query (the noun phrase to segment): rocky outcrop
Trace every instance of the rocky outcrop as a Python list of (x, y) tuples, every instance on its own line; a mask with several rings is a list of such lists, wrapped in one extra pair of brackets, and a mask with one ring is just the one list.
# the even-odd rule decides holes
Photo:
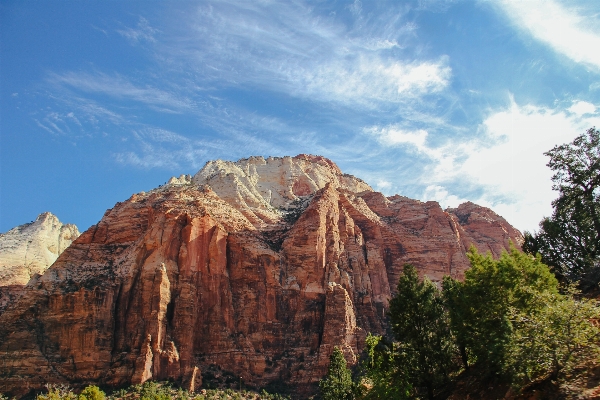
[(21, 293), (22, 289), (34, 275), (43, 273), (58, 257), (80, 234), (75, 225), (61, 223), (57, 217), (48, 211), (39, 215), (35, 221), (14, 228), (0, 235), (0, 312)]
[(471, 202), (467, 202), (460, 205), (456, 208), (449, 208), (446, 210), (463, 232), (460, 237), (465, 246), (475, 245), (480, 252), (485, 253), (489, 251), (495, 257), (499, 257), (503, 251), (505, 251), (510, 240), (519, 249), (523, 243), (523, 238), (520, 232), (513, 227), (503, 218), (488, 208), (479, 206)]
[(196, 389), (215, 367), (255, 387), (280, 382), (296, 386), (297, 391), (308, 390), (324, 375), (333, 346), (340, 346), (349, 362), (355, 362), (368, 332), (385, 333), (387, 307), (405, 262), (414, 264), (422, 274), (439, 281), (445, 274), (460, 278), (469, 265), (465, 253), (470, 244), (497, 254), (511, 240), (519, 245), (522, 235), (490, 210), (470, 204), (445, 213), (437, 203), (413, 200), (400, 196), (386, 197), (355, 177), (344, 175), (334, 163), (322, 157), (301, 155), (293, 158), (252, 158), (234, 162), (212, 161), (191, 179), (184, 176), (150, 192), (138, 194), (108, 210), (100, 222), (81, 235), (42, 276), (30, 280), (21, 299), (9, 307), (0, 318), (0, 391), (19, 396), (48, 382), (93, 383), (113, 385), (139, 383), (149, 379), (173, 379)]
[(313, 194), (318, 190), (323, 188), (329, 183), (337, 187), (349, 190), (353, 192), (374, 191), (371, 187), (363, 181), (353, 176), (342, 173), (335, 163), (323, 157), (302, 154), (295, 157), (270, 157), (266, 159), (262, 157), (252, 157), (234, 162), (218, 160), (209, 162), (192, 178), (192, 182), (199, 185), (207, 184), (223, 199), (240, 211), (255, 225), (259, 227), (278, 222), (281, 218), (281, 212), (295, 207), (294, 201)]

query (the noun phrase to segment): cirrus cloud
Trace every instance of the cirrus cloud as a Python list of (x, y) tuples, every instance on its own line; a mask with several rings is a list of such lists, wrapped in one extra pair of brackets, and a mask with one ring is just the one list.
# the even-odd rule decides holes
[(576, 62), (587, 64), (600, 70), (600, 52), (596, 49), (600, 49), (600, 29), (598, 29), (598, 19), (592, 15), (584, 15), (577, 8), (564, 6), (555, 0), (502, 0), (492, 4), (500, 8), (509, 19), (520, 29), (529, 33), (536, 39), (549, 45), (553, 50), (566, 56)]

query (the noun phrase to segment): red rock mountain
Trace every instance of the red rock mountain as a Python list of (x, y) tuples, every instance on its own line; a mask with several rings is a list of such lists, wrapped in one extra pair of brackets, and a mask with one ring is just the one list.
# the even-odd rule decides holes
[(106, 212), (102, 220), (75, 240), (42, 276), (31, 280), (19, 301), (10, 305), (0, 317), (0, 392), (20, 396), (49, 382), (89, 383), (121, 385), (153, 379), (172, 379), (197, 388), (204, 380), (219, 376), (257, 387), (282, 382), (302, 390), (311, 386), (324, 375), (333, 346), (341, 346), (349, 362), (357, 359), (367, 332), (385, 333), (387, 307), (405, 263), (411, 263), (436, 282), (446, 275), (461, 278), (469, 265), (465, 252), (471, 245), (497, 256), (513, 242), (520, 246), (522, 235), (491, 210), (469, 203), (445, 211), (435, 202), (422, 202), (399, 196), (386, 197), (358, 178), (342, 173), (332, 161), (318, 156), (299, 155), (295, 157), (271, 158), (254, 157), (233, 162), (211, 161), (193, 177), (183, 176), (149, 192), (136, 194)]

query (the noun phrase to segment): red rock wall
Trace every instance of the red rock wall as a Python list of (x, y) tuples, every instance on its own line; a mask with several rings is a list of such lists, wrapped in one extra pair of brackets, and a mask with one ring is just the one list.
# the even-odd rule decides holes
[[(399, 196), (387, 198), (377, 192), (354, 193), (329, 185), (318, 191), (295, 224), (282, 223), (268, 232), (256, 228), (237, 210), (209, 190), (187, 185), (161, 188), (148, 194), (136, 195), (108, 211), (100, 222), (79, 237), (43, 276), (29, 283), (22, 298), (0, 317), (0, 392), (20, 396), (49, 382), (88, 382), (117, 385), (169, 378), (182, 382), (199, 382), (198, 376), (213, 364), (256, 387), (280, 380), (307, 389), (324, 375), (333, 346), (341, 346), (349, 362), (355, 362), (368, 332), (383, 334), (386, 328), (385, 311), (405, 262), (414, 264), (422, 274), (439, 281), (445, 274), (461, 278), (469, 265), (465, 253), (471, 244), (497, 255), (512, 241), (520, 245), (521, 234), (489, 210), (469, 203), (447, 213), (434, 202), (424, 203)], [(265, 239), (276, 231), (279, 246)]]

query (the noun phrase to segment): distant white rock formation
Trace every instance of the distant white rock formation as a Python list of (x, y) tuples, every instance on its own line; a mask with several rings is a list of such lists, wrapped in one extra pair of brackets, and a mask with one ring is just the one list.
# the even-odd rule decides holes
[(80, 234), (79, 230), (74, 224), (62, 224), (57, 217), (48, 211), (39, 215), (34, 222), (18, 226), (0, 235), (0, 286), (26, 285), (33, 275), (43, 273), (58, 257)]
[(182, 174), (179, 178), (175, 177), (171, 177), (167, 184), (172, 185), (186, 185), (191, 183), (191, 175), (186, 175)]
[(336, 164), (325, 157), (302, 154), (294, 157), (251, 157), (233, 162), (220, 160), (210, 161), (191, 179), (193, 184), (209, 186), (219, 197), (233, 205), (240, 211), (256, 226), (275, 222), (281, 219), (281, 210), (293, 207), (295, 201), (311, 195), (328, 184), (356, 193), (373, 190), (367, 183), (351, 175), (343, 174)]

